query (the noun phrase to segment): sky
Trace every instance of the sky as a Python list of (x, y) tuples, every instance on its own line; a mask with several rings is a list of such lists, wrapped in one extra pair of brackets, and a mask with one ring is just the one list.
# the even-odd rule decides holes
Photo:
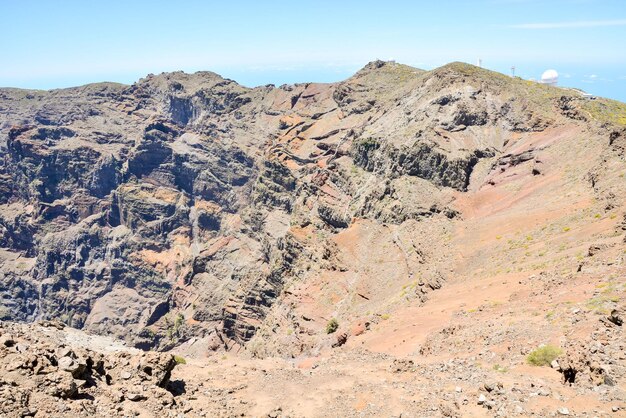
[(475, 63), (482, 58), (483, 67), (509, 74), (513, 65), (517, 76), (539, 79), (544, 69), (553, 68), (560, 73), (559, 85), (576, 87), (597, 95), (626, 101), (626, 0), (452, 0), (408, 1), (392, 0), (240, 1), (80, 0), (0, 0), (0, 86), (45, 89), (66, 87), (101, 81), (115, 81), (129, 84), (150, 73), (181, 70), (188, 72), (211, 70), (247, 86), (301, 82), (333, 82), (347, 78), (368, 62), (376, 59), (391, 60), (429, 70), (453, 61)]

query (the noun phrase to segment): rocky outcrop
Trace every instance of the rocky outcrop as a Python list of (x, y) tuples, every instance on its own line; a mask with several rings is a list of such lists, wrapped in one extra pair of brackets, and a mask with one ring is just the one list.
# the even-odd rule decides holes
[(572, 386), (593, 387), (603, 385), (614, 386), (626, 376), (626, 368), (623, 363), (624, 358), (623, 351), (624, 347), (622, 325), (616, 324), (615, 319), (619, 314), (619, 309), (614, 309), (604, 322), (606, 326), (595, 329), (586, 341), (569, 341), (565, 353), (554, 362), (551, 366), (562, 374), (563, 382)]
[[(7, 416), (75, 416), (86, 412), (93, 416), (112, 416), (128, 408), (129, 404), (140, 402), (141, 408), (154, 413), (177, 408), (174, 396), (178, 391), (169, 379), (177, 361), (171, 354), (155, 353), (143, 353), (120, 347), (116, 351), (98, 352), (83, 345), (98, 346), (112, 342), (75, 334), (66, 334), (61, 323), (42, 322), (36, 325), (27, 326), (0, 322), (0, 356), (3, 366), (0, 389), (0, 413)], [(84, 404), (81, 399), (95, 401)]]
[(296, 184), (296, 180), (290, 170), (280, 163), (276, 161), (265, 161), (254, 188), (254, 202), (276, 207), (281, 208), (288, 212), (292, 209)]
[(463, 157), (451, 159), (444, 152), (437, 150), (435, 143), (417, 142), (413, 145), (400, 148), (388, 146), (381, 147), (382, 141), (370, 138), (360, 141), (356, 141), (353, 146), (353, 154), (354, 162), (368, 171), (377, 172), (392, 178), (404, 175), (415, 176), (426, 179), (439, 186), (450, 187), (462, 191), (466, 190), (473, 168), (478, 162), (480, 158), (491, 157), (495, 154), (491, 151), (477, 150)]
[(238, 292), (229, 300), (224, 311), (223, 329), (226, 336), (238, 343), (244, 343), (251, 339), (265, 317), (267, 312), (281, 292), (285, 284), (285, 278), (292, 274), (294, 266), (304, 249), (293, 237), (287, 236), (278, 241), (270, 256), (273, 268), (265, 277), (259, 278), (254, 276), (249, 278), (244, 293)]

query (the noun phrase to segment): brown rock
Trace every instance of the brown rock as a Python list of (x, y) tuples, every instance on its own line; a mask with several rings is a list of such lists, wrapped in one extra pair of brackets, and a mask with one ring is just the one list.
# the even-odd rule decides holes
[(334, 348), (342, 346), (347, 342), (348, 337), (347, 333), (339, 333), (336, 338), (336, 342), (332, 344), (333, 349)]
[(47, 380), (52, 383), (51, 388), (51, 394), (54, 396), (60, 397), (64, 399), (68, 399), (73, 397), (77, 394), (78, 386), (76, 382), (70, 374), (63, 372), (58, 372), (47, 376)]
[(612, 310), (608, 318), (609, 321), (614, 324), (618, 326), (622, 326), (624, 322), (624, 318), (626, 317), (626, 314), (623, 308), (618, 308)]
[(362, 334), (368, 330), (369, 328), (369, 322), (365, 321), (359, 321), (353, 325), (350, 332), (352, 336), (357, 336)]
[(153, 382), (156, 386), (162, 387), (166, 387), (169, 381), (172, 371), (176, 365), (176, 362), (173, 355), (163, 353), (149, 352), (142, 356), (138, 365), (138, 369)]

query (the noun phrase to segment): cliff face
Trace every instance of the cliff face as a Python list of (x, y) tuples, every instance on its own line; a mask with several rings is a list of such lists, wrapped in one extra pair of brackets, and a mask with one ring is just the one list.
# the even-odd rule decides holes
[[(560, 142), (586, 135), (606, 157), (603, 165), (623, 158), (624, 130), (598, 108), (616, 106), (608, 101), (587, 102), (575, 92), (543, 86), (456, 63), (427, 72), (394, 63), (372, 62), (345, 82), (245, 88), (210, 72), (151, 75), (131, 86), (107, 83), (53, 91), (0, 90), (0, 317), (20, 321), (59, 319), (73, 327), (122, 338), (138, 348), (166, 349), (198, 337), (215, 349), (248, 343), (257, 355), (292, 354), (315, 349), (320, 343), (319, 333), (332, 316), (349, 322), (401, 303), (423, 303), (431, 290), (441, 287), (456, 266), (451, 234), (470, 214), (463, 205), (467, 195), (502, 182), (505, 170), (522, 167), (534, 176), (542, 176), (546, 166), (540, 155), (551, 143), (537, 144), (534, 138), (564, 135)], [(621, 206), (624, 190), (604, 177), (600, 161), (588, 170), (597, 198)], [(408, 283), (400, 300), (396, 300), (398, 283)]]

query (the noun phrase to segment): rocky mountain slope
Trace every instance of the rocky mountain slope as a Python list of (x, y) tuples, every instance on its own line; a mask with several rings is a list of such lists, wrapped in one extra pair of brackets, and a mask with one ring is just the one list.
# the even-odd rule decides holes
[[(92, 334), (115, 337), (136, 348), (164, 351), (172, 349), (190, 359), (228, 354), (222, 365), (194, 360), (181, 367), (191, 388), (219, 370), (245, 374), (235, 379), (222, 376), (230, 396), (210, 390), (189, 404), (210, 415), (338, 415), (468, 416), (560, 413), (619, 413), (626, 410), (624, 340), (619, 315), (625, 289), (624, 270), (626, 105), (605, 99), (586, 99), (574, 90), (545, 86), (456, 62), (427, 72), (392, 62), (375, 61), (344, 82), (246, 88), (210, 72), (151, 75), (130, 86), (108, 83), (52, 91), (0, 90), (0, 315), (4, 321), (33, 322), (53, 319)], [(320, 373), (339, 385), (310, 393), (318, 397), (305, 402), (280, 383), (284, 379), (306, 386), (320, 383)], [(557, 364), (552, 368), (528, 366), (527, 356), (541, 346), (559, 348)], [(273, 373), (258, 374), (271, 361)]]

